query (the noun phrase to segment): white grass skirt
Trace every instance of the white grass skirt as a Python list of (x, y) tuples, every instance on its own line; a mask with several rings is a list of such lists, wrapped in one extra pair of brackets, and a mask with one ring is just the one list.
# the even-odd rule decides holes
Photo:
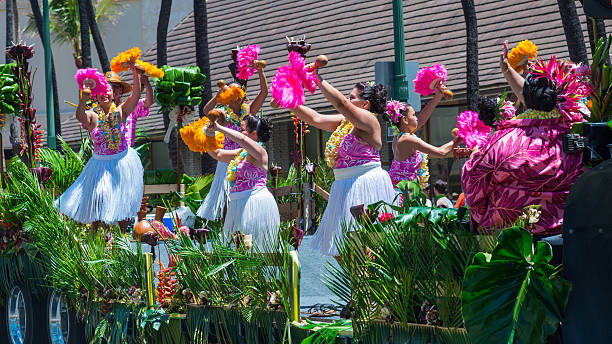
[(279, 232), (280, 218), (277, 204), (273, 196), (266, 187), (254, 189), (239, 192), (232, 192), (229, 196), (230, 199), (225, 218), (224, 232), (227, 236), (239, 230), (245, 234), (251, 234), (255, 243), (261, 248), (264, 243), (275, 240)]
[(335, 178), (330, 191), (330, 197), (319, 226), (313, 237), (313, 249), (319, 249), (324, 255), (338, 256), (338, 249), (335, 242), (335, 238), (341, 242), (344, 228), (348, 228), (353, 220), (350, 210), (352, 206), (361, 204), (368, 205), (382, 200), (391, 203), (396, 194), (388, 173), (380, 167), (380, 163), (368, 163), (363, 165), (340, 169), (334, 169)]
[(229, 200), (229, 183), (226, 178), (228, 164), (223, 162), (218, 161), (213, 181), (212, 181), (210, 189), (205, 199), (197, 211), (198, 216), (210, 221), (216, 220), (222, 217), (223, 210)]
[(88, 162), (75, 182), (56, 200), (54, 205), (60, 212), (81, 223), (91, 223), (97, 221), (101, 221), (108, 224), (113, 224), (119, 221), (133, 218), (139, 210), (143, 195), (143, 167), (139, 157), (134, 149), (129, 148), (123, 152), (111, 155), (94, 155)]

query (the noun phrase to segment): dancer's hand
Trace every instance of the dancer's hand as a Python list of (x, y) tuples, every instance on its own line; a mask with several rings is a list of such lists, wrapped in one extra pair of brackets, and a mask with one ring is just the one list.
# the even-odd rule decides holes
[(141, 84), (145, 85), (149, 84), (149, 78), (145, 73), (144, 75), (144, 71), (142, 71), (142, 73), (140, 75)]
[(508, 42), (506, 39), (503, 44), (502, 50), (500, 54), (500, 67), (504, 75), (508, 72), (510, 65), (509, 67), (508, 58)]
[(435, 85), (434, 88), (434, 94), (433, 99), (439, 101), (443, 98), (443, 91), (446, 87), (443, 85), (441, 80), (438, 80)]

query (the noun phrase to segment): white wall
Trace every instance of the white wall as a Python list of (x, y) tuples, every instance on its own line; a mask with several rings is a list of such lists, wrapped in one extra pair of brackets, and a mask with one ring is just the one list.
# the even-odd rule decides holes
[[(120, 52), (135, 46), (139, 47), (144, 51), (148, 50), (156, 41), (156, 31), (159, 12), (160, 0), (120, 0), (125, 6), (123, 15), (116, 19), (116, 25), (104, 25), (100, 26), (109, 61)], [(59, 94), (60, 110), (62, 114), (62, 121), (75, 120), (70, 118), (74, 113), (74, 107), (64, 103), (64, 99), (77, 103), (78, 99), (77, 87), (74, 78), (76, 69), (72, 55), (72, 47), (68, 44), (52, 44)], [(46, 127), (46, 96), (44, 74), (44, 50), (41, 39), (36, 35), (22, 33), (22, 40), (29, 45), (34, 44), (35, 56), (30, 62), (34, 75), (33, 82), (34, 106), (37, 110), (37, 121)], [(193, 2), (185, 0), (174, 0), (169, 25), (169, 31), (193, 10)], [(27, 15), (31, 12), (29, 0), (18, 0), (19, 16), (19, 23), (22, 30), (27, 24), (28, 19)], [(0, 0), (0, 45), (4, 48), (6, 32), (5, 2)], [(93, 41), (91, 41), (92, 60), (94, 67), (101, 69)], [(1, 55), (0, 63), (5, 63), (4, 54)]]

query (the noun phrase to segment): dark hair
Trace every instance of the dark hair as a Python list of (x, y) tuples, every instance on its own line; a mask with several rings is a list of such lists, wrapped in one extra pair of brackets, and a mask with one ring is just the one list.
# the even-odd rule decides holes
[(444, 181), (440, 179), (438, 179), (433, 185), (434, 189), (439, 193), (442, 194), (446, 194), (447, 190), (447, 182)]
[(557, 99), (558, 93), (552, 81), (543, 77), (537, 77), (529, 73), (525, 79), (522, 92), (525, 100), (526, 107), (531, 109), (543, 111), (550, 111), (554, 109), (557, 103)]
[(263, 116), (259, 117), (250, 114), (243, 119), (246, 121), (246, 127), (250, 132), (255, 131), (257, 132), (257, 137), (258, 141), (263, 142), (267, 142), (271, 138), (272, 130), (273, 126), (271, 120), (267, 117)]
[(497, 106), (497, 102), (493, 99), (485, 96), (479, 96), (477, 102), (476, 107), (477, 113), (478, 111), (479, 118), (484, 124), (493, 128), (496, 117), (495, 110)]
[(386, 110), (387, 91), (382, 84), (375, 84), (374, 86), (370, 86), (366, 83), (362, 82), (355, 85), (358, 91), (361, 98), (370, 102), (370, 110), (375, 113), (380, 114), (384, 114)]

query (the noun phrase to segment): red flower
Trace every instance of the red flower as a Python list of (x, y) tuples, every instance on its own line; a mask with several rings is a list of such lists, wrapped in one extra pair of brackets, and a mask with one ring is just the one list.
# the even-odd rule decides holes
[(381, 223), (387, 222), (388, 221), (394, 218), (394, 216), (392, 213), (384, 212), (380, 214), (378, 218)]

